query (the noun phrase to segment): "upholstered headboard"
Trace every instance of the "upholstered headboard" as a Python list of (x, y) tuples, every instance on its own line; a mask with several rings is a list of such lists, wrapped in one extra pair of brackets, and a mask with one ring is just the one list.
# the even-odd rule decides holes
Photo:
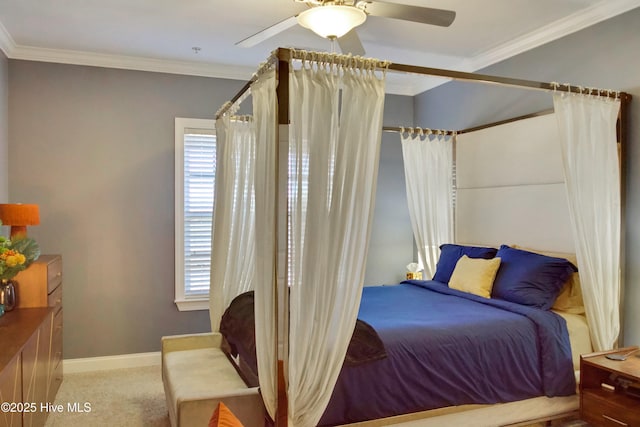
[(571, 230), (562, 166), (557, 125), (554, 113), (520, 120), (458, 135), (455, 151), (457, 178), (455, 233), (457, 242), (470, 242), (489, 245), (514, 244), (545, 250), (571, 253), (575, 252)]
[[(455, 234), (457, 243), (478, 244), (496, 247), (506, 244), (552, 256), (566, 258), (576, 264), (574, 244), (571, 230), (556, 120), (554, 114), (547, 114), (458, 135), (456, 145), (456, 164), (457, 178)], [(575, 370), (579, 369), (579, 354), (592, 352), (587, 322), (580, 313), (584, 313), (578, 274), (575, 273), (553, 307), (567, 321)]]

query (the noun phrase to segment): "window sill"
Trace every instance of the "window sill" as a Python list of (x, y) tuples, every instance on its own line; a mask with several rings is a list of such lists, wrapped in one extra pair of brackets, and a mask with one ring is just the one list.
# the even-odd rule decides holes
[(176, 300), (174, 301), (179, 311), (188, 311), (205, 310), (209, 310), (209, 301), (208, 296), (207, 298), (189, 299)]

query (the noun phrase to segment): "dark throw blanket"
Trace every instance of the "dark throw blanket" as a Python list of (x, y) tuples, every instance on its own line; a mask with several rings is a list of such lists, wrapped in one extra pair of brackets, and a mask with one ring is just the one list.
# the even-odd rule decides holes
[[(220, 332), (225, 338), (229, 344), (232, 356), (240, 355), (257, 374), (257, 367), (255, 341), (254, 291), (250, 291), (242, 294), (233, 299), (231, 303), (222, 316), (220, 327)], [(387, 354), (382, 341), (373, 327), (358, 318), (345, 358), (345, 366), (356, 366), (386, 358)]]

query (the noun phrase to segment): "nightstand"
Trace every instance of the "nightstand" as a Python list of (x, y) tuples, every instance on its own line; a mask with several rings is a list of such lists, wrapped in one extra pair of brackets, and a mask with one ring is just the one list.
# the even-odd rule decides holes
[(580, 418), (594, 426), (640, 426), (640, 356), (640, 351), (628, 356), (625, 361), (608, 360), (605, 355), (614, 353), (621, 354), (627, 353), (639, 347), (629, 347), (618, 350), (582, 355), (580, 363)]

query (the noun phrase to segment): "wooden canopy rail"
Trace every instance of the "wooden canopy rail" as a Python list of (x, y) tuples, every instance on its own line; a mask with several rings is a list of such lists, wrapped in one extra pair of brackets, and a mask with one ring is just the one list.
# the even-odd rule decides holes
[[(586, 88), (581, 86), (564, 83), (543, 82), (474, 73), (404, 64), (388, 63), (387, 70), (403, 73), (433, 76), (462, 81), (499, 85), (531, 90), (554, 91), (577, 93), (584, 93), (613, 98), (620, 98), (623, 102), (631, 100), (631, 95), (627, 93), (595, 88)], [(287, 74), (292, 60), (304, 60), (306, 52), (288, 48), (277, 48), (260, 68), (265, 69), (276, 63), (276, 74)], [(225, 113), (228, 108), (242, 97), (245, 92), (250, 89), (251, 84), (256, 81), (261, 72), (256, 72), (252, 77), (231, 100), (228, 104), (222, 107), (216, 114), (216, 118)], [(288, 117), (288, 106), (279, 105), (280, 118)], [(288, 82), (284, 82), (285, 89), (278, 86), (280, 94), (288, 93)], [(284, 79), (277, 78), (280, 83)], [(280, 124), (284, 124), (280, 119)]]
[[(618, 136), (621, 143), (621, 170), (622, 188), (625, 188), (624, 177), (626, 168), (625, 159), (626, 147), (624, 143), (628, 134), (628, 105), (632, 98), (629, 93), (593, 88), (586, 88), (564, 84), (542, 82), (434, 68), (402, 64), (381, 62), (385, 67), (378, 69), (402, 73), (442, 77), (447, 79), (534, 90), (589, 94), (621, 100), (620, 118), (618, 122)], [(278, 125), (289, 125), (289, 74), (293, 60), (312, 60), (308, 52), (287, 48), (277, 48), (252, 77), (231, 100), (221, 107), (216, 114), (216, 120), (233, 107), (235, 103), (246, 98), (246, 93), (263, 72), (275, 68)], [(286, 363), (279, 357), (274, 368), (277, 373), (276, 393), (277, 405), (275, 420), (275, 427), (288, 427), (288, 403), (285, 376)], [(282, 224), (278, 220), (278, 213), (283, 212), (286, 217), (286, 199), (283, 206), (282, 201), (277, 198), (275, 204), (276, 219), (273, 227), (277, 240), (283, 239), (287, 242), (286, 223)], [(275, 276), (276, 284), (279, 271), (287, 271), (287, 259), (277, 259), (278, 241), (275, 241)], [(288, 165), (276, 164), (274, 180), (277, 188), (286, 191), (285, 173), (279, 176), (279, 169)], [(280, 331), (276, 325), (275, 348), (279, 348), (279, 335), (284, 334), (284, 349), (288, 347), (286, 332)], [(280, 324), (278, 309), (278, 285), (275, 289), (275, 325)], [(276, 144), (280, 153), (281, 137), (280, 126), (276, 126)], [(401, 127), (387, 127), (382, 129), (391, 132), (401, 132)], [(288, 306), (288, 292), (282, 292), (284, 307)], [(482, 126), (457, 132), (462, 133), (480, 129)], [(624, 214), (624, 191), (622, 191), (622, 211)], [(624, 240), (622, 240), (621, 259), (624, 255)], [(624, 236), (624, 215), (622, 221), (622, 236)], [(285, 311), (283, 325), (288, 322)], [(277, 160), (281, 156), (276, 156), (276, 163), (283, 163)], [(454, 131), (447, 131), (449, 136)], [(286, 274), (283, 274), (284, 279), (286, 283)], [(375, 420), (370, 421), (375, 424)]]

